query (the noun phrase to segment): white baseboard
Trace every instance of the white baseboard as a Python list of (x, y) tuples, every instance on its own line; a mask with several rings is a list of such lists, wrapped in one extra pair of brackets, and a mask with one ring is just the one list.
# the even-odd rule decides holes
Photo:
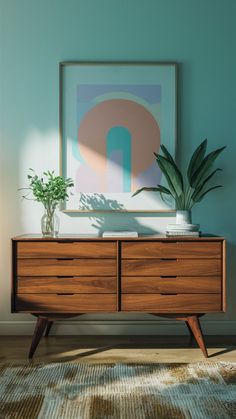
[[(132, 320), (133, 321), (96, 320), (73, 320), (63, 320), (55, 322), (51, 334), (54, 335), (183, 335), (188, 334), (188, 332), (184, 322), (175, 322), (171, 320), (138, 321)], [(0, 321), (0, 335), (32, 335), (34, 329), (35, 321)], [(202, 327), (204, 334), (215, 335), (232, 335), (236, 334), (236, 320), (227, 320), (223, 321), (202, 321)]]

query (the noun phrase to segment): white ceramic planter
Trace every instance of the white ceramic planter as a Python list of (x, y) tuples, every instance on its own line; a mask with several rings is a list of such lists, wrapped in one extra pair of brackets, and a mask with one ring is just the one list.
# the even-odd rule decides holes
[(176, 224), (190, 224), (192, 223), (191, 210), (177, 210), (176, 213)]

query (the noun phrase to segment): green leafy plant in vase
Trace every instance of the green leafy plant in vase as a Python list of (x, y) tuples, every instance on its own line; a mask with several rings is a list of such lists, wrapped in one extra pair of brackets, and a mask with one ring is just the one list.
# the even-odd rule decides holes
[(207, 143), (207, 139), (200, 144), (194, 152), (189, 162), (186, 175), (182, 173), (175, 161), (164, 145), (160, 145), (163, 155), (155, 153), (156, 161), (167, 182), (167, 187), (159, 184), (155, 187), (143, 187), (135, 192), (133, 197), (143, 191), (152, 191), (159, 192), (163, 200), (163, 194), (173, 198), (175, 202), (176, 214), (176, 223), (181, 224), (191, 223), (191, 210), (195, 204), (199, 202), (212, 190), (222, 187), (222, 185), (217, 185), (209, 187), (208, 183), (218, 171), (223, 170), (219, 168), (213, 169), (214, 162), (220, 154), (225, 148), (225, 146), (215, 150), (206, 155)]
[[(43, 204), (45, 211), (41, 221), (42, 236), (47, 237), (54, 237), (58, 236), (59, 230), (59, 218), (56, 214), (55, 211), (59, 204), (63, 203), (64, 201), (68, 200), (69, 196), (67, 190), (69, 188), (74, 186), (73, 180), (70, 178), (65, 179), (61, 176), (56, 176), (53, 171), (49, 171), (43, 172), (44, 178), (37, 175), (33, 169), (30, 169), (31, 173), (27, 177), (29, 181), (29, 186), (25, 188), (21, 188), (20, 190), (25, 190), (29, 191), (22, 197), (26, 199), (31, 199), (35, 201), (40, 202)], [(29, 197), (33, 195), (33, 199)]]

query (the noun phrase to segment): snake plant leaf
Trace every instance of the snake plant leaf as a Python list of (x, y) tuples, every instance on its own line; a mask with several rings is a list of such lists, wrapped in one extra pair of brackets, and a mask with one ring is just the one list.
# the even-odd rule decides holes
[(203, 160), (206, 152), (207, 144), (207, 139), (205, 139), (197, 148), (193, 154), (189, 163), (187, 171), (188, 181), (189, 179), (190, 186), (192, 186), (194, 178), (193, 176), (196, 171), (199, 167)]
[(222, 187), (222, 185), (219, 185), (212, 187), (207, 190), (204, 192), (199, 192), (193, 199), (194, 202), (200, 202), (206, 194), (215, 189)]
[(169, 160), (163, 156), (157, 154), (156, 156), (156, 160), (161, 170), (166, 178), (171, 194), (175, 197), (179, 197), (183, 192), (183, 179), (181, 174)]
[(132, 194), (132, 198), (133, 197), (140, 193), (140, 192), (147, 191), (160, 192), (164, 193), (163, 189), (162, 191), (161, 188), (157, 187), (143, 187), (139, 189)]
[(196, 188), (208, 177), (214, 162), (219, 155), (226, 147), (227, 146), (224, 146), (208, 154), (203, 160), (199, 167), (194, 173), (192, 177), (192, 183), (191, 187)]
[(157, 185), (160, 190), (160, 192), (170, 195), (171, 195), (171, 194), (170, 190), (162, 185), (159, 184)]
[(216, 169), (205, 179), (203, 183), (205, 184), (213, 177), (216, 172), (221, 171), (223, 170), (220, 168), (218, 168)]
[(194, 193), (193, 191), (192, 198), (194, 199), (195, 196), (201, 192), (208, 181), (214, 176), (216, 172), (221, 171), (223, 170), (219, 168), (215, 169), (201, 184), (194, 190), (193, 188)]
[(167, 149), (162, 143), (160, 146), (162, 151), (167, 159), (174, 165), (177, 167), (175, 162), (172, 156)]
[[(161, 147), (162, 151), (169, 162), (172, 163), (172, 164), (175, 168), (181, 178), (182, 178), (182, 175), (177, 165), (172, 156), (164, 145), (163, 144), (159, 147)], [(183, 183), (183, 178), (182, 180), (182, 185)]]

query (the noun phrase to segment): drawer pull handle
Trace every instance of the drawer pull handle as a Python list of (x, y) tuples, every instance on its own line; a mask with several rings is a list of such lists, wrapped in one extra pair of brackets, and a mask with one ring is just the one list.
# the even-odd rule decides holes
[[(169, 243), (169, 240), (168, 242), (164, 241), (161, 241), (161, 243), (165, 245)], [(171, 243), (178, 243), (178, 241), (172, 240), (171, 239)]]
[(57, 276), (57, 278), (74, 278), (74, 276), (67, 276), (63, 275), (61, 276)]
[(57, 295), (74, 295), (74, 293), (57, 293)]
[(68, 244), (75, 243), (71, 241), (69, 241), (65, 239), (66, 240), (61, 240), (56, 243), (61, 244), (66, 244), (64, 243)]
[(160, 258), (161, 261), (177, 261), (177, 258)]
[(177, 278), (177, 276), (173, 275), (174, 276), (166, 275), (168, 276), (163, 275), (163, 276), (160, 277), (163, 278)]
[(161, 295), (178, 295), (178, 293), (161, 293)]
[(63, 261), (70, 260), (74, 260), (74, 258), (57, 258), (58, 261)]

